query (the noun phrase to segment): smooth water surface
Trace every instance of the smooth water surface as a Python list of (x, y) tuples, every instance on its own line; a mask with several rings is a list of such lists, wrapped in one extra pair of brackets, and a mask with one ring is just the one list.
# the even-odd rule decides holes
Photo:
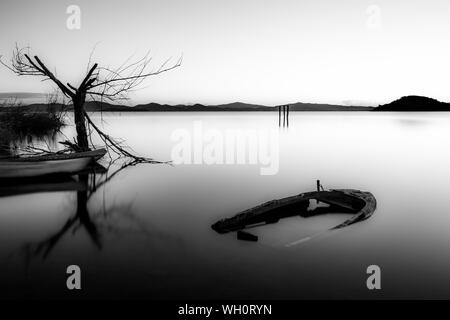
[[(261, 164), (141, 164), (123, 169), (90, 195), (84, 206), (81, 192), (56, 192), (0, 197), (0, 293), (6, 297), (134, 297), (158, 299), (169, 298), (287, 298), (450, 298), (450, 211), (446, 204), (450, 196), (450, 114), (443, 113), (291, 112), (288, 128), (279, 128), (277, 114), (269, 112), (241, 113), (172, 113), (104, 113), (91, 116), (112, 136), (123, 138), (135, 152), (163, 161), (170, 160), (175, 143), (173, 133), (183, 128), (194, 137), (199, 122), (204, 133), (213, 130), (225, 136), (228, 129), (276, 132), (279, 164), (277, 175), (261, 175)], [(373, 192), (379, 206), (370, 219), (336, 232), (325, 233), (323, 237), (291, 246), (286, 246), (304, 237), (321, 232), (343, 220), (340, 216), (303, 219), (295, 217), (253, 231), (261, 237), (257, 243), (238, 241), (235, 234), (219, 235), (209, 227), (216, 221), (266, 201), (314, 190), (318, 178), (327, 189), (351, 188)], [(82, 272), (82, 291), (75, 293), (66, 289), (66, 267), (72, 264), (80, 265)], [(382, 273), (382, 291), (374, 292), (366, 289), (366, 268), (373, 264), (380, 266)], [(73, 136), (73, 127), (65, 127), (64, 135)], [(87, 211), (73, 219), (83, 205)], [(118, 167), (112, 164), (109, 175)]]

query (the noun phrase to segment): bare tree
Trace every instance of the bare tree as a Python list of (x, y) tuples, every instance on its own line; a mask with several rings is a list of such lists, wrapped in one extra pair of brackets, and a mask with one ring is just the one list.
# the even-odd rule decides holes
[(85, 110), (85, 104), (88, 97), (93, 100), (102, 101), (106, 100), (111, 101), (124, 100), (128, 99), (128, 94), (140, 86), (145, 79), (161, 74), (181, 66), (182, 58), (178, 59), (175, 63), (170, 63), (171, 58), (166, 61), (157, 69), (151, 69), (150, 65), (151, 59), (148, 53), (141, 58), (133, 62), (129, 57), (120, 67), (113, 69), (99, 66), (96, 62), (91, 66), (92, 52), (90, 57), (86, 74), (79, 85), (75, 86), (69, 83), (63, 83), (46, 65), (37, 55), (31, 56), (28, 47), (21, 48), (16, 45), (10, 63), (6, 63), (0, 58), (0, 63), (19, 76), (35, 76), (42, 77), (43, 81), (48, 80), (52, 81), (62, 93), (66, 97), (72, 102), (74, 109), (74, 119), (76, 128), (77, 136), (76, 144), (79, 150), (84, 151), (89, 150), (89, 143), (87, 126), (91, 126), (99, 135), (105, 143), (107, 147), (111, 148), (115, 152), (138, 160), (145, 160), (132, 154), (120, 146), (120, 144), (99, 129), (89, 117)]

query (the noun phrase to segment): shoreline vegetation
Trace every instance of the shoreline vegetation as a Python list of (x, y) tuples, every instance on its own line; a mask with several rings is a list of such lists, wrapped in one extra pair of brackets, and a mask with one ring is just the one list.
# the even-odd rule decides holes
[[(94, 101), (86, 101), (85, 106), (86, 112), (233, 112), (240, 111), (271, 112), (278, 111), (278, 107), (243, 103), (239, 102), (219, 105), (209, 105), (197, 104), (189, 105), (183, 104), (173, 105), (153, 103), (144, 104), (140, 104), (133, 106)], [(351, 106), (327, 104), (305, 103), (301, 102), (290, 104), (290, 111), (304, 112), (327, 111), (339, 111), (341, 112), (356, 111), (360, 112), (365, 111), (394, 111), (423, 112), (430, 111), (435, 112), (446, 111), (450, 111), (450, 103), (441, 102), (435, 99), (419, 96), (406, 96), (387, 104), (375, 107), (365, 106)], [(0, 107), (0, 114), (4, 112), (19, 108), (25, 113), (31, 113), (36, 114), (43, 113), (47, 113), (50, 105), (59, 112), (70, 112), (74, 109), (73, 105), (40, 103), (34, 103), (30, 104), (17, 106), (6, 106)]]
[(63, 127), (66, 125), (64, 121), (65, 112), (58, 109), (55, 105), (50, 103), (46, 105), (45, 111), (39, 112), (29, 112), (25, 107), (18, 105), (14, 105), (8, 104), (8, 106), (2, 105), (0, 115), (0, 154), (9, 154), (10, 152), (11, 144), (30, 139), (30, 137), (36, 137), (40, 138), (53, 135)]
[(65, 113), (52, 110), (51, 105), (49, 105), (47, 112), (36, 113), (34, 112), (26, 112), (20, 107), (16, 107), (12, 110), (0, 112), (0, 158), (4, 157), (8, 157), (14, 154), (21, 145), (30, 145), (33, 138), (44, 139), (54, 136), (65, 124), (64, 119)]
[(51, 107), (44, 112), (30, 112), (21, 107), (16, 107), (12, 110), (9, 110), (5, 112), (0, 112), (0, 130), (6, 130), (20, 137), (29, 135), (38, 136), (42, 136), (58, 130), (65, 125), (62, 112), (51, 110)]

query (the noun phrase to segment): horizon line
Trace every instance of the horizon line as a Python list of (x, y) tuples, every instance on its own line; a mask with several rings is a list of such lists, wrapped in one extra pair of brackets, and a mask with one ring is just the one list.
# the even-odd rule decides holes
[[(247, 102), (236, 100), (231, 102), (213, 103), (189, 102), (175, 102), (177, 103), (151, 101), (147, 102), (137, 102), (136, 99), (131, 99), (126, 101), (118, 101), (114, 102), (102, 101), (104, 103), (122, 105), (128, 105), (131, 107), (147, 104), (154, 103), (156, 104), (173, 106), (180, 105), (192, 106), (196, 105), (211, 106), (217, 106), (235, 104), (241, 103), (242, 104), (252, 105), (264, 107), (275, 107), (285, 105), (291, 105), (300, 103), (303, 104), (330, 105), (334, 106), (355, 107), (374, 107), (382, 103), (365, 103), (365, 102), (350, 104), (343, 102), (311, 102), (299, 101), (277, 104), (263, 104), (251, 102)], [(49, 93), (29, 92), (15, 91), (9, 92), (0, 92), (0, 101), (3, 100), (13, 99), (22, 100), (43, 99), (53, 94)], [(46, 101), (36, 101), (29, 104), (48, 104)], [(85, 102), (96, 101), (101, 102), (97, 100), (89, 100)]]

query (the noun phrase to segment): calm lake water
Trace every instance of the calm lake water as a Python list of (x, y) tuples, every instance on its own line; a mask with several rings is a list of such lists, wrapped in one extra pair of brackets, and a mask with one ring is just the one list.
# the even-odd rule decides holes
[[(289, 128), (279, 128), (277, 113), (244, 113), (132, 113), (92, 115), (111, 136), (123, 138), (135, 152), (161, 160), (170, 160), (176, 142), (171, 138), (178, 129), (193, 136), (200, 123), (203, 131), (225, 136), (230, 128), (276, 133), (279, 165), (277, 175), (261, 175), (261, 164), (143, 164), (122, 169), (83, 201), (83, 192), (54, 192), (0, 197), (0, 295), (11, 298), (80, 297), (149, 298), (153, 299), (238, 298), (290, 299), (313, 298), (450, 298), (450, 210), (445, 203), (450, 196), (450, 113), (309, 113), (295, 112), (290, 115)], [(253, 233), (261, 237), (257, 243), (238, 241), (235, 234), (218, 234), (209, 227), (215, 222), (266, 201), (314, 190), (318, 178), (326, 188), (351, 188), (373, 192), (379, 206), (370, 219), (310, 241), (288, 246), (301, 238), (325, 230), (341, 221), (344, 217), (289, 218), (277, 224), (255, 229)], [(82, 272), (82, 291), (75, 292), (66, 290), (66, 267), (72, 264), (80, 265)], [(366, 289), (366, 268), (373, 264), (380, 266), (382, 290), (375, 292)], [(95, 177), (98, 184), (120, 167), (117, 163), (110, 167), (109, 174)], [(73, 127), (65, 127), (64, 135), (73, 136)], [(85, 212), (76, 218), (77, 209)]]

